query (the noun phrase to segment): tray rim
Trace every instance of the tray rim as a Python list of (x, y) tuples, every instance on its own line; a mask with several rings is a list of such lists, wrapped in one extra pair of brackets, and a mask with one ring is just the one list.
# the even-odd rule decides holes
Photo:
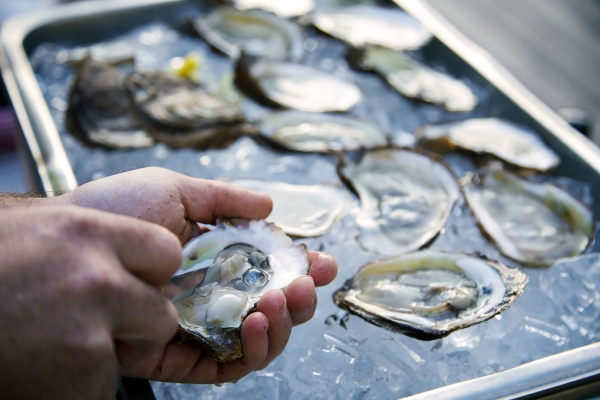
[[(45, 192), (49, 197), (76, 188), (77, 182), (59, 135), (36, 79), (23, 46), (24, 41), (29, 33), (36, 29), (53, 23), (69, 21), (92, 15), (99, 16), (159, 5), (183, 3), (188, 0), (93, 0), (85, 2), (61, 5), (45, 10), (15, 16), (5, 21), (0, 29), (0, 70), (27, 144), (32, 155)], [(424, 0), (393, 0), (403, 9), (414, 16), (441, 41), (525, 112), (539, 123), (566, 147), (570, 149), (600, 175), (600, 149), (590, 140), (575, 130), (538, 98), (488, 53), (464, 35)], [(574, 384), (596, 376), (600, 377), (600, 342), (546, 357), (500, 372), (446, 386), (411, 396), (411, 400), (472, 398), (476, 396), (482, 399), (524, 397)]]

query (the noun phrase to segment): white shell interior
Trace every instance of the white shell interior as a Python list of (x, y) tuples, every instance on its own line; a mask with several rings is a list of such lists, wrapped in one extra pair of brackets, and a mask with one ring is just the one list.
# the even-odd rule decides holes
[(260, 9), (273, 13), (279, 17), (284, 18), (296, 17), (307, 13), (313, 10), (315, 5), (313, 0), (233, 0), (232, 2), (235, 7), (241, 10)]

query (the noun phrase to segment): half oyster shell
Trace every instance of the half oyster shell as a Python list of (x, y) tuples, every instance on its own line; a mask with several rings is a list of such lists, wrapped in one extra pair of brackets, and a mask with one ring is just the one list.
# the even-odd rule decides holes
[(404, 96), (434, 104), (452, 112), (465, 112), (473, 110), (478, 105), (478, 99), (467, 85), (461, 81), (443, 73), (437, 71), (412, 58), (409, 54), (380, 47), (370, 46), (363, 49), (349, 53), (348, 58), (352, 64), (366, 70), (373, 70), (383, 77), (388, 83)]
[(505, 256), (526, 265), (540, 267), (548, 266), (561, 258), (574, 256), (582, 252), (592, 244), (595, 232), (595, 220), (592, 211), (562, 189), (547, 183), (540, 183), (522, 179), (504, 170), (500, 163), (495, 163), (478, 173), (470, 173), (462, 179), (461, 183), (465, 197), (482, 231)]
[(183, 249), (183, 264), (165, 288), (165, 294), (174, 302), (179, 314), (179, 335), (200, 345), (205, 353), (219, 362), (228, 362), (243, 356), (241, 345), (240, 332), (243, 319), (255, 309), (256, 304), (262, 295), (271, 290), (284, 288), (296, 278), (308, 273), (309, 264), (307, 251), (303, 246), (294, 244), (278, 227), (263, 220), (252, 221), (241, 219), (219, 220), (215, 229), (189, 242)]
[(517, 167), (545, 172), (558, 166), (560, 159), (551, 149), (546, 146), (536, 133), (531, 130), (497, 118), (479, 118), (433, 125), (426, 125), (418, 128), (415, 134), (419, 143), (437, 151), (447, 151), (457, 148), (480, 154), (491, 154), (508, 163)]
[(152, 146), (155, 142), (153, 138), (147, 134), (135, 120), (133, 116), (131, 103), (124, 87), (125, 74), (115, 65), (99, 61), (88, 56), (76, 66), (76, 78), (69, 95), (69, 105), (66, 115), (67, 129), (87, 145), (99, 145), (110, 148), (125, 149), (142, 148)]
[(432, 340), (447, 336), (453, 331), (486, 321), (505, 310), (521, 295), (528, 279), (524, 273), (478, 255), (451, 254), (425, 251), (409, 254), (385, 260), (376, 261), (365, 265), (334, 294), (334, 301), (341, 307), (358, 315), (367, 321), (381, 327), (422, 340)]
[(244, 11), (228, 7), (218, 7), (194, 21), (194, 27), (200, 36), (217, 49), (233, 59), (238, 59), (243, 52), (253, 56), (277, 60), (287, 60), (298, 61), (303, 55), (303, 37), (299, 26), (294, 22), (281, 19), (274, 15), (260, 10), (248, 10)]
[(270, 114), (260, 123), (259, 130), (263, 136), (281, 146), (294, 151), (310, 152), (353, 151), (384, 146), (388, 141), (387, 136), (377, 127), (369, 122), (357, 120), (347, 116), (327, 114), (309, 113), (289, 110)]
[(310, 112), (341, 112), (346, 111), (355, 105), (362, 97), (360, 89), (354, 84), (340, 79), (334, 76), (304, 65), (271, 61), (245, 56), (241, 56), (236, 67), (236, 83), (243, 92), (259, 102), (272, 107), (285, 107)]
[(281, 18), (286, 18), (297, 17), (309, 13), (314, 9), (315, 5), (313, 0), (229, 0), (228, 2), (236, 8), (240, 10), (260, 9), (274, 14)]
[(355, 219), (360, 231), (359, 240), (364, 248), (385, 255), (397, 255), (420, 249), (435, 238), (447, 221), (459, 194), (459, 187), (455, 177), (448, 167), (427, 155), (411, 150), (391, 148), (365, 152), (361, 160), (356, 164), (350, 163), (341, 166), (340, 171), (343, 178), (351, 184), (361, 201), (361, 212)]
[(315, 11), (312, 19), (313, 25), (323, 32), (342, 40), (357, 48), (363, 47), (367, 45), (377, 45), (396, 50), (411, 50), (419, 48), (428, 42), (432, 36), (418, 21), (408, 14), (398, 8), (388, 8), (365, 5), (329, 8)]
[(165, 143), (174, 148), (191, 147), (208, 148), (223, 147), (230, 144), (242, 135), (253, 133), (252, 129), (247, 125), (242, 124), (245, 120), (244, 114), (236, 104), (225, 101), (207, 92), (200, 87), (188, 80), (172, 76), (160, 71), (151, 72), (137, 72), (129, 76), (126, 81), (126, 86), (133, 103), (136, 117), (145, 130), (158, 140)]
[(338, 187), (327, 185), (313, 185), (309, 186), (288, 184), (280, 182), (247, 179), (236, 179), (228, 182), (234, 185), (250, 190), (264, 193), (270, 196), (273, 201), (273, 210), (267, 221), (272, 222), (281, 228), (289, 235), (300, 237), (313, 237), (323, 235), (342, 217), (346, 209), (348, 198)]

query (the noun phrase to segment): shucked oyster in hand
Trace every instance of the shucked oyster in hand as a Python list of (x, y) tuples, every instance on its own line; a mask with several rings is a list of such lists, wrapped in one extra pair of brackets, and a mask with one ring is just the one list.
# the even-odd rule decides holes
[(245, 94), (259, 102), (272, 107), (285, 107), (310, 112), (341, 112), (346, 111), (358, 103), (362, 96), (360, 89), (355, 84), (343, 80), (335, 76), (304, 65), (272, 61), (243, 55), (238, 61), (236, 68), (236, 84)]
[(452, 254), (424, 251), (369, 263), (360, 268), (357, 274), (346, 282), (344, 286), (334, 294), (334, 300), (340, 306), (360, 316), (367, 321), (390, 330), (423, 340), (432, 340), (446, 336), (454, 331), (488, 320), (508, 308), (522, 293), (528, 279), (524, 273), (483, 257), (475, 255)]
[(498, 161), (476, 174), (469, 174), (461, 180), (465, 197), (482, 231), (504, 255), (518, 262), (531, 266), (548, 266), (561, 258), (574, 256), (584, 251), (593, 241), (595, 230), (595, 221), (591, 210), (565, 191), (553, 185), (525, 180), (504, 170)]
[(218, 221), (216, 229), (197, 237), (183, 248), (183, 263), (180, 269), (165, 287), (165, 294), (174, 302), (179, 314), (179, 334), (185, 339), (191, 340), (199, 344), (207, 355), (220, 362), (228, 362), (243, 356), (240, 335), (241, 324), (246, 316), (255, 310), (256, 304), (262, 295), (273, 289), (283, 289), (297, 277), (308, 274), (309, 263), (307, 250), (302, 246), (294, 244), (278, 227), (263, 220), (252, 221), (241, 219)]
[(366, 249), (386, 255), (397, 255), (420, 249), (436, 237), (448, 219), (459, 194), (458, 184), (452, 172), (441, 162), (415, 151), (391, 148), (366, 152), (358, 163), (346, 163), (339, 168), (342, 176), (349, 182), (360, 197), (361, 205), (361, 213), (355, 218), (360, 231), (359, 241)]
[(227, 146), (242, 135), (254, 132), (248, 125), (243, 124), (245, 117), (237, 105), (214, 96), (188, 80), (172, 76), (160, 71), (151, 72), (137, 72), (127, 77), (126, 86), (134, 105), (135, 115), (142, 126), (153, 136), (158, 140), (175, 148), (188, 147), (210, 148)]
[(68, 130), (85, 143), (89, 145), (99, 145), (111, 148), (124, 149), (142, 148), (154, 145), (154, 139), (146, 133), (134, 119), (131, 104), (124, 86), (125, 75), (117, 66), (96, 60), (88, 56), (76, 68), (77, 75), (69, 96), (69, 105), (66, 115), (66, 122)]

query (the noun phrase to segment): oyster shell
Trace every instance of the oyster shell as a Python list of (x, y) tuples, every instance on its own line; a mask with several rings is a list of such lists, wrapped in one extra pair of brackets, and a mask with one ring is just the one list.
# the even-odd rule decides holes
[(591, 210), (563, 190), (553, 185), (525, 180), (503, 170), (500, 163), (496, 163), (476, 174), (469, 174), (462, 179), (461, 183), (465, 197), (482, 231), (504, 255), (518, 262), (531, 266), (548, 266), (561, 258), (574, 256), (584, 251), (593, 241), (595, 230), (595, 221)]
[(265, 193), (273, 199), (273, 210), (268, 220), (281, 228), (289, 235), (300, 237), (313, 237), (322, 235), (332, 227), (344, 214), (348, 198), (338, 187), (327, 185), (313, 185), (309, 186), (288, 184), (280, 182), (246, 179), (236, 179), (228, 182), (234, 185), (250, 190)]
[(392, 331), (401, 333), (423, 340), (431, 340), (443, 337), (456, 330), (486, 321), (505, 310), (521, 295), (528, 279), (524, 273), (478, 255), (451, 254), (425, 251), (409, 254), (389, 259), (372, 262), (363, 266), (354, 277), (348, 280), (343, 287), (334, 294), (334, 301), (340, 306), (358, 315), (367, 321)]
[(418, 128), (415, 134), (419, 143), (435, 150), (452, 150), (457, 148), (481, 154), (491, 154), (508, 163), (521, 168), (530, 169), (544, 172), (556, 167), (560, 162), (560, 158), (549, 148), (543, 142), (536, 133), (531, 130), (497, 118), (479, 118), (433, 125), (426, 125)]
[(362, 95), (360, 89), (354, 84), (307, 66), (295, 64), (278, 62), (244, 56), (238, 60), (236, 68), (236, 83), (241, 90), (254, 99), (269, 106), (290, 108), (310, 112), (339, 112), (346, 111), (355, 105), (360, 100)]
[(296, 278), (309, 272), (308, 252), (303, 246), (294, 244), (278, 227), (263, 220), (255, 221), (233, 219), (218, 221), (215, 229), (189, 242), (183, 249), (183, 262), (180, 269), (165, 288), (165, 294), (172, 299), (178, 311), (180, 327), (178, 333), (184, 338), (198, 343), (206, 354), (220, 362), (232, 361), (242, 356), (240, 332), (243, 319), (255, 309), (256, 304), (262, 295), (271, 290), (284, 288)]
[(233, 59), (239, 58), (242, 52), (253, 56), (277, 60), (287, 60), (298, 61), (303, 55), (303, 37), (299, 26), (294, 22), (281, 19), (274, 15), (260, 10), (249, 10), (243, 11), (228, 7), (218, 7), (194, 21), (194, 27), (200, 36), (217, 49)]
[(315, 5), (313, 0), (230, 0), (229, 2), (236, 8), (240, 10), (259, 9), (270, 12), (281, 18), (297, 17), (309, 13), (314, 9)]
[(398, 255), (419, 249), (435, 238), (446, 222), (459, 195), (459, 186), (451, 170), (441, 162), (421, 153), (404, 149), (380, 149), (365, 153), (357, 164), (346, 164), (340, 167), (341, 174), (351, 185), (359, 196), (362, 204), (356, 222), (360, 230), (359, 241), (365, 249), (388, 255)]
[(363, 49), (349, 53), (348, 58), (352, 64), (366, 70), (373, 70), (383, 77), (388, 83), (404, 96), (434, 104), (452, 112), (465, 112), (473, 110), (478, 105), (478, 100), (469, 87), (461, 81), (443, 73), (437, 71), (412, 58), (409, 54), (380, 47), (370, 46)]
[(99, 145), (111, 148), (122, 149), (142, 148), (154, 145), (154, 139), (146, 133), (142, 129), (133, 117), (130, 101), (124, 86), (124, 75), (116, 65), (98, 61), (87, 55), (76, 67), (76, 79), (70, 91), (68, 109), (66, 113), (67, 129), (87, 145)]
[(326, 114), (299, 112), (291, 110), (273, 113), (264, 118), (259, 127), (261, 135), (283, 147), (296, 151), (309, 152), (352, 151), (383, 146), (388, 142), (387, 136), (377, 127), (369, 122), (357, 120), (346, 116)]
[(242, 135), (253, 133), (252, 128), (248, 125), (243, 124), (245, 118), (238, 105), (223, 100), (205, 91), (200, 87), (188, 80), (172, 76), (160, 71), (151, 72), (137, 72), (129, 76), (126, 81), (126, 86), (133, 103), (136, 117), (140, 123), (152, 136), (174, 148), (189, 147), (211, 148), (227, 146)]
[(428, 42), (432, 36), (418, 21), (408, 14), (398, 8), (388, 8), (365, 5), (357, 5), (355, 6), (337, 7), (315, 11), (312, 20), (313, 25), (323, 32), (342, 40), (357, 48), (363, 47), (367, 45), (377, 45), (396, 50), (410, 50), (419, 48)]

